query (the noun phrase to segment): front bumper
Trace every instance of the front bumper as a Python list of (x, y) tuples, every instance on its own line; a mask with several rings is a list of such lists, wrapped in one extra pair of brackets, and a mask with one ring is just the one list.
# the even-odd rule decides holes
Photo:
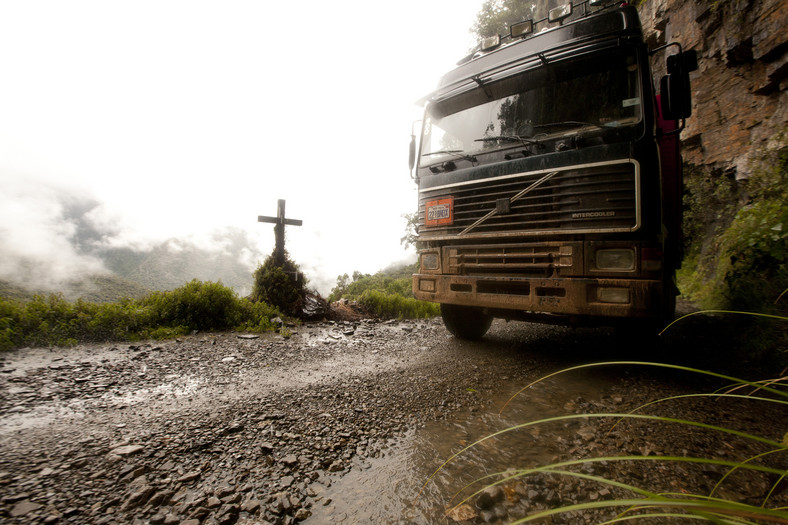
[(433, 274), (413, 274), (413, 291), (417, 299), (434, 302), (480, 307), (495, 310), (515, 310), (525, 312), (600, 317), (623, 318), (627, 317), (648, 318), (659, 316), (663, 286), (660, 280), (632, 279), (573, 278), (474, 277)]

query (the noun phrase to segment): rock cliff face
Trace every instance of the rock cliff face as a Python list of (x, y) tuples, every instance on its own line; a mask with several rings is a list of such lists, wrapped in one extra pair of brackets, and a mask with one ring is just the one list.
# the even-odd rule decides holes
[[(679, 42), (684, 49), (694, 49), (698, 52), (699, 70), (691, 74), (693, 97), (693, 114), (681, 136), (685, 162), (744, 179), (750, 175), (752, 162), (761, 150), (781, 147), (776, 137), (788, 124), (788, 0), (644, 0), (638, 8), (650, 49), (671, 42)], [(652, 60), (656, 82), (664, 74), (665, 60), (664, 53), (657, 53)]]

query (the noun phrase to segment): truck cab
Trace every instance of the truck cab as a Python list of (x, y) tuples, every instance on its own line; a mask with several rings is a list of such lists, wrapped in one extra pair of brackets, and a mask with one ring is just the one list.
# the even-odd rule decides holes
[(425, 107), (420, 139), (412, 144), (411, 165), (418, 188), (419, 271), (412, 277), (415, 297), (440, 304), (445, 325), (455, 336), (473, 339), (484, 335), (494, 317), (567, 324), (657, 325), (673, 315), (676, 292), (674, 273), (680, 262), (681, 163), (678, 142), (679, 120), (690, 116), (688, 71), (695, 65), (693, 52), (680, 52), (669, 59), (661, 98), (656, 95), (638, 13), (633, 6), (589, 0), (553, 8), (545, 18), (512, 25), (508, 35), (490, 37), (441, 79), (436, 90), (421, 100)]

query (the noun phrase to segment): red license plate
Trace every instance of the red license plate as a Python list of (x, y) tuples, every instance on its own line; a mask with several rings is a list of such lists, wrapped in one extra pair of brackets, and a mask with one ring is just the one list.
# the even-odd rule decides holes
[(425, 225), (429, 226), (448, 225), (453, 224), (453, 197), (445, 198), (426, 202), (425, 208), (426, 216)]

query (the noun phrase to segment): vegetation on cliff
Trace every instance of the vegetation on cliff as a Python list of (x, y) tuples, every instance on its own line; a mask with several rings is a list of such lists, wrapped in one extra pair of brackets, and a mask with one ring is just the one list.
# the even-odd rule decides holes
[[(704, 170), (691, 169), (686, 179), (687, 194), (685, 216), (686, 258), (678, 281), (683, 294), (705, 309), (753, 312), (788, 316), (788, 233), (788, 142), (784, 133), (780, 141), (784, 146), (762, 153), (750, 179), (738, 183), (722, 175), (715, 176)], [(769, 348), (785, 351), (788, 337), (783, 325), (774, 321), (753, 320), (754, 326), (741, 332), (742, 336), (755, 350)]]

